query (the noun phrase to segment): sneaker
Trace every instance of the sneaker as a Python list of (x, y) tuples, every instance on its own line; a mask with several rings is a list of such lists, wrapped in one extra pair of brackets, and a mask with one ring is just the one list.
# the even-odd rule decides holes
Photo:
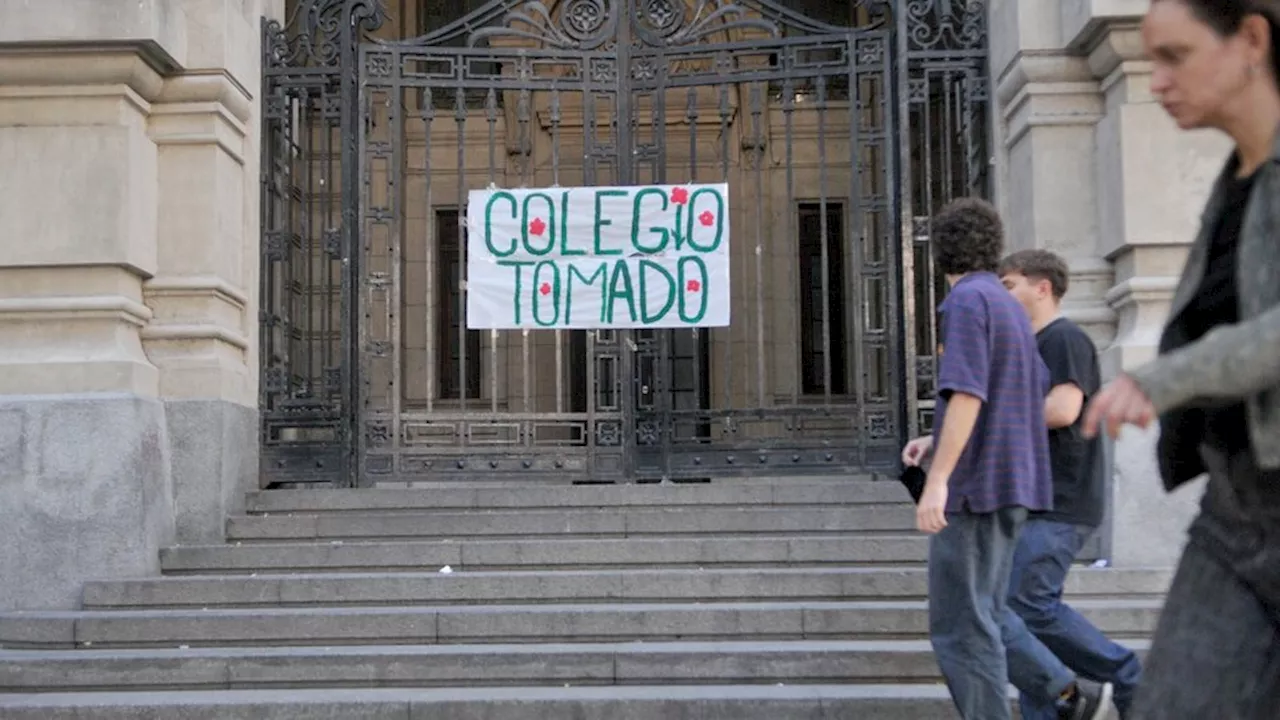
[(1113, 687), (1111, 683), (1100, 684), (1082, 678), (1076, 680), (1074, 692), (1068, 697), (1057, 702), (1059, 720), (1103, 720), (1108, 717), (1113, 702)]

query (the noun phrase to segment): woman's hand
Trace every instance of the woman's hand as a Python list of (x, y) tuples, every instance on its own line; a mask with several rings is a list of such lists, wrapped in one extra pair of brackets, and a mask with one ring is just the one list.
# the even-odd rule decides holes
[(1105, 423), (1107, 434), (1113, 439), (1117, 438), (1123, 425), (1132, 424), (1146, 429), (1157, 416), (1154, 406), (1134, 380), (1127, 375), (1122, 374), (1103, 388), (1089, 403), (1085, 415), (1083, 429), (1085, 436), (1091, 438), (1097, 435), (1098, 426)]

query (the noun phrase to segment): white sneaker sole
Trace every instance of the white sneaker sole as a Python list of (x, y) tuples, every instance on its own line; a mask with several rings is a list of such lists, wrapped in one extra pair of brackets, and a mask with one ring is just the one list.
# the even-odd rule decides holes
[(1098, 708), (1088, 720), (1104, 720), (1110, 716), (1110, 712), (1113, 706), (1113, 698), (1114, 688), (1112, 683), (1107, 682), (1102, 684)]

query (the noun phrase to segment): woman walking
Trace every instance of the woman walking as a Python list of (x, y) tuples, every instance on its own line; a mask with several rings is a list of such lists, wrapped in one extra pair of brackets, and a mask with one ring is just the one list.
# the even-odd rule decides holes
[(1115, 379), (1089, 404), (1085, 429), (1090, 435), (1102, 427), (1114, 438), (1123, 424), (1149, 425), (1158, 415), (1162, 432), (1157, 452), (1165, 486), (1169, 491), (1206, 472), (1210, 478), (1164, 608), (1130, 716), (1131, 720), (1260, 720), (1280, 717), (1280, 135), (1280, 56), (1280, 0), (1152, 0), (1141, 33), (1152, 67), (1151, 90), (1181, 129), (1215, 128), (1228, 134), (1236, 145), (1213, 189), (1173, 301), (1156, 360)]

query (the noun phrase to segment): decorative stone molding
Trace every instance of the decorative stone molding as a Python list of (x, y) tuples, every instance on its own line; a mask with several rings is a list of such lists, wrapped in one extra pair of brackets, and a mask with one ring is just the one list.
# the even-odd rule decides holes
[(1103, 117), (1103, 101), (1086, 60), (1048, 49), (1018, 52), (999, 80), (996, 91), (1001, 121), (998, 165), (1002, 173), (1002, 213), (1007, 217), (1010, 250), (1034, 247), (1050, 249), (1068, 258), (1072, 282), (1064, 311), (1087, 327), (1096, 338), (1110, 336), (1105, 326), (1114, 316), (1101, 299), (1106, 287), (1097, 281), (1101, 274), (1109, 281), (1109, 265), (1096, 256), (1096, 199), (1093, 178), (1094, 125)]
[(219, 105), (241, 122), (247, 122), (254, 112), (253, 97), (249, 90), (233, 76), (222, 70), (198, 70), (184, 72), (180, 75), (167, 77), (158, 99), (159, 102), (171, 105), (190, 103), (199, 104), (214, 103)]
[(158, 212), (158, 275), (144, 285), (145, 301), (156, 310), (156, 318), (141, 334), (148, 354), (161, 370), (161, 394), (167, 398), (217, 398), (252, 406), (254, 401), (247, 354), (250, 347), (245, 265), (258, 259), (245, 252), (246, 194), (256, 193), (256, 157), (249, 156), (249, 125), (255, 110), (250, 92), (229, 73), (218, 69), (185, 72), (166, 78), (149, 115), (148, 134), (156, 146), (160, 189)]
[(1116, 316), (1113, 306), (1106, 299), (1106, 293), (1113, 283), (1114, 271), (1110, 263), (1096, 255), (1079, 255), (1068, 258), (1070, 274), (1070, 288), (1062, 306), (1063, 314), (1082, 327), (1100, 349), (1111, 344), (1115, 336)]
[(1060, 0), (1058, 4), (1063, 47), (1074, 52), (1086, 52), (1099, 38), (1108, 35), (1116, 26), (1135, 25), (1147, 10), (1150, 0)]
[(151, 111), (149, 133), (152, 139), (158, 146), (177, 145), (215, 145), (243, 166), (245, 158), (245, 141), (249, 133), (246, 123), (253, 117), (253, 100), (248, 90), (227, 73), (219, 71), (202, 71), (183, 73), (166, 79)]
[(120, 296), (103, 295), (95, 296), (20, 297), (10, 298), (0, 298), (0, 317), (5, 321), (29, 320), (36, 321), (61, 320), (89, 320), (104, 319), (117, 320), (140, 327), (145, 326), (153, 316), (150, 308), (143, 304)]
[[(98, 85), (121, 81), (120, 67), (129, 67), (139, 80), (158, 91), (159, 79), (179, 71), (180, 65), (164, 48), (154, 41), (140, 40), (122, 40), (79, 43), (65, 41), (42, 41), (11, 43), (0, 42), (0, 57), (6, 59), (0, 71), (0, 83), (7, 85)], [(132, 82), (124, 81), (146, 97), (154, 96), (154, 92), (146, 92)]]
[(248, 298), (244, 291), (217, 277), (180, 276), (153, 279), (143, 286), (149, 303), (173, 315), (172, 319), (155, 322), (143, 331), (142, 338), (146, 341), (218, 341), (246, 353), (250, 346), (248, 336), (240, 328), (243, 324), (243, 313), (248, 304)]
[(1154, 357), (1169, 304), (1177, 285), (1177, 278), (1169, 276), (1133, 276), (1121, 281), (1106, 293), (1106, 302), (1115, 312), (1118, 319), (1114, 341), (1104, 352), (1102, 358), (1104, 375), (1111, 378), (1128, 367), (1132, 367)]
[(146, 119), (172, 65), (152, 43), (109, 42), (84, 44), (46, 43), (0, 46), (0, 160), (7, 170), (0, 179), (0, 214), (6, 230), (0, 237), (0, 271), (6, 278), (0, 290), (0, 394), (103, 392), (124, 392), (153, 397), (158, 393), (157, 371), (143, 353), (139, 332), (154, 315), (142, 302), (141, 281), (156, 271), (156, 150), (146, 136)]
[(1003, 138), (1006, 149), (1015, 146), (1033, 126), (1072, 125), (1091, 124), (1101, 117), (1101, 101), (1097, 98), (1098, 86), (1083, 59), (1058, 52), (1028, 51), (1020, 54), (999, 79), (995, 90), (1002, 120), (1008, 125)]
[(1081, 51), (1086, 55), (1090, 69), (1095, 77), (1102, 79), (1104, 85), (1110, 84), (1109, 80), (1119, 71), (1128, 74), (1149, 72), (1150, 63), (1146, 60), (1138, 22), (1130, 18), (1107, 26), (1102, 26), (1106, 32), (1100, 31), (1090, 36), (1088, 43), (1080, 46)]

